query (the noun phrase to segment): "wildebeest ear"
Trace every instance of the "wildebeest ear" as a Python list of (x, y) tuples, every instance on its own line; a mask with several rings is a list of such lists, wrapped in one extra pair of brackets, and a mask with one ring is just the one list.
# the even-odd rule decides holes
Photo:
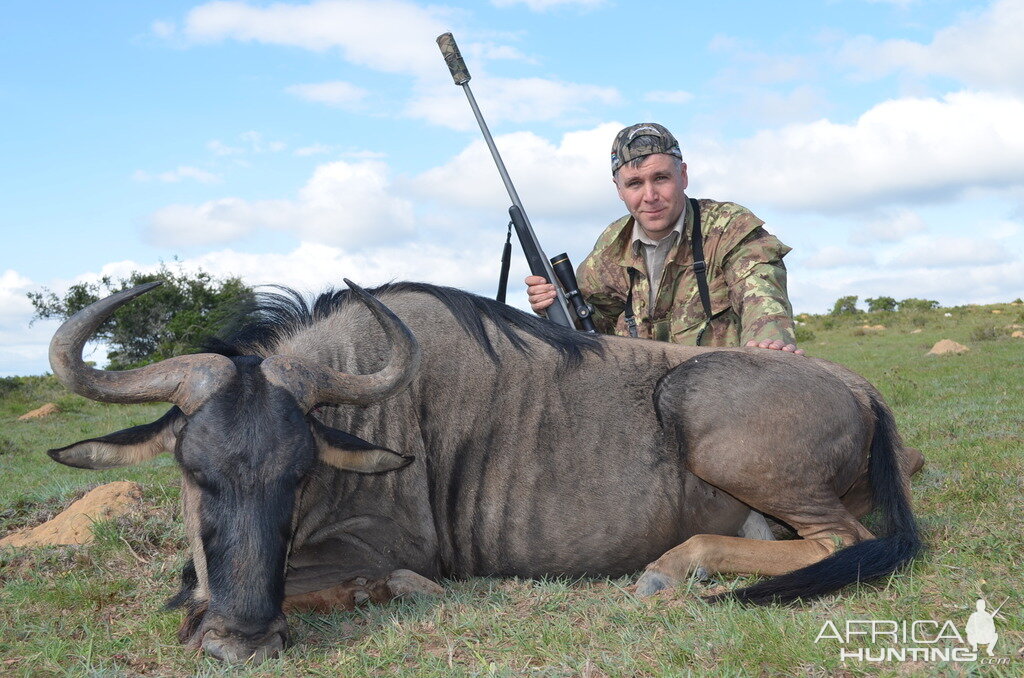
[(173, 452), (177, 436), (185, 422), (185, 415), (176, 405), (159, 419), (153, 422), (129, 428), (97, 438), (80, 441), (66, 447), (48, 450), (49, 456), (56, 461), (73, 467), (99, 470), (136, 464), (150, 459), (163, 452)]
[(315, 419), (308, 417), (318, 449), (320, 459), (330, 465), (342, 470), (371, 474), (397, 470), (411, 463), (416, 457), (409, 455), (403, 455), (386, 448), (374, 445), (354, 435), (324, 425)]

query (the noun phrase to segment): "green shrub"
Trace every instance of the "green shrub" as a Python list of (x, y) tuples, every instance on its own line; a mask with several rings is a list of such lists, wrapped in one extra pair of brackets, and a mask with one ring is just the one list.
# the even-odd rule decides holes
[(856, 307), (858, 297), (854, 295), (848, 296), (840, 297), (835, 303), (831, 311), (831, 315), (853, 315), (860, 312)]
[(118, 310), (98, 328), (94, 337), (108, 343), (109, 369), (126, 369), (200, 350), (208, 337), (229, 329), (242, 312), (250, 308), (254, 292), (237, 277), (218, 279), (203, 271), (192, 273), (173, 271), (163, 265), (156, 273), (133, 272), (126, 278), (115, 280), (106, 276), (97, 283), (73, 284), (62, 298), (48, 290), (27, 293), (35, 311), (34, 319), (58, 318), (64, 319), (104, 297), (145, 283), (161, 281), (163, 285)]
[(898, 302), (898, 307), (900, 312), (909, 311), (928, 311), (936, 309), (939, 305), (939, 301), (914, 298), (908, 298)]
[(804, 325), (798, 325), (795, 329), (795, 338), (798, 345), (814, 341), (816, 334)]
[(970, 335), (971, 340), (978, 341), (988, 341), (997, 339), (1004, 335), (1003, 331), (996, 327), (991, 325), (984, 326), (976, 326), (972, 331)]
[(883, 296), (875, 298), (868, 298), (864, 300), (868, 305), (868, 311), (872, 313), (882, 311), (895, 311), (897, 306), (897, 302), (893, 297)]

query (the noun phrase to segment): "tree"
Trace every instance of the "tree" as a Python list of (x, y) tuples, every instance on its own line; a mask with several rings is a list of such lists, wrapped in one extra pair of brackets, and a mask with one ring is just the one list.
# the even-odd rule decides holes
[(898, 302), (899, 309), (901, 312), (908, 311), (926, 311), (935, 309), (939, 306), (939, 302), (934, 300), (930, 300), (914, 298), (908, 298)]
[(866, 298), (865, 300), (868, 305), (868, 312), (889, 311), (896, 311), (897, 303), (894, 298), (886, 296), (881, 296), (876, 298)]
[(127, 369), (175, 356), (200, 350), (207, 338), (229, 328), (252, 304), (254, 292), (237, 277), (218, 279), (201, 270), (193, 274), (172, 271), (163, 264), (156, 273), (133, 272), (126, 278), (115, 281), (105, 275), (98, 283), (79, 283), (71, 286), (62, 299), (48, 289), (27, 294), (35, 310), (33, 320), (57, 317), (65, 319), (104, 296), (145, 283), (159, 280), (165, 283), (122, 307), (96, 331), (95, 337), (109, 344), (109, 369)]
[(835, 303), (831, 312), (831, 315), (850, 315), (859, 313), (859, 310), (855, 307), (859, 296), (845, 296), (838, 299)]

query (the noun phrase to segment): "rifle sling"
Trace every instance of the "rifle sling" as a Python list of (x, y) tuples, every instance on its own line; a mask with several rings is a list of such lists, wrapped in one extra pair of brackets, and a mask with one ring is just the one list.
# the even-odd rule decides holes
[(503, 249), (497, 294), (496, 293), (496, 300), (505, 304), (506, 300), (507, 284), (510, 267), (511, 253), (511, 238), (513, 225), (512, 221), (509, 221), (506, 239)]

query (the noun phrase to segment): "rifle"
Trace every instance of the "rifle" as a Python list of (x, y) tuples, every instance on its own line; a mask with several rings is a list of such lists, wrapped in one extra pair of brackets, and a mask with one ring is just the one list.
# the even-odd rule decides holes
[[(567, 299), (572, 301), (573, 308), (586, 332), (596, 334), (589, 307), (582, 298), (568, 256), (564, 253), (550, 260), (544, 255), (526, 213), (468, 84), (470, 75), (451, 32), (438, 36), (437, 42), (456, 84), (463, 88), (512, 203), (509, 209), (510, 227), (514, 227), (533, 275), (544, 277), (548, 281), (554, 283), (556, 294), (555, 302), (547, 310), (547, 317), (556, 323), (574, 330), (575, 326), (569, 314)], [(507, 281), (507, 263), (510, 243), (506, 241), (498, 299), (504, 302), (504, 294)]]

